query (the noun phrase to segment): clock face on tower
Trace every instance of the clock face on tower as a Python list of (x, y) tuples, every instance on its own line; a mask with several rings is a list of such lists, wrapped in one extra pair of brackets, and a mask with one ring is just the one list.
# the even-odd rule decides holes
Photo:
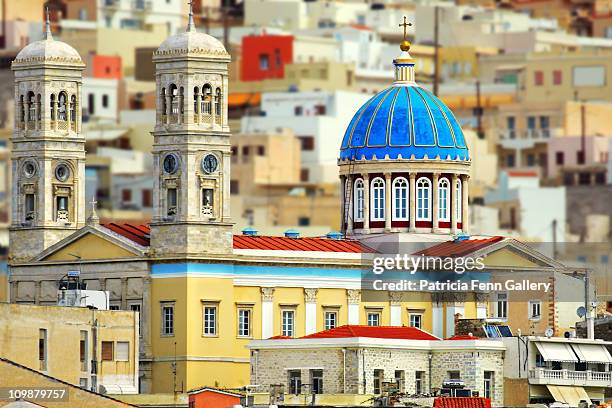
[(169, 154), (167, 155), (166, 155), (163, 161), (163, 169), (165, 173), (170, 174), (175, 174), (178, 169), (178, 160), (175, 154)]
[(218, 165), (218, 160), (216, 156), (212, 154), (208, 154), (202, 159), (201, 168), (202, 166), (202, 171), (208, 174), (210, 174), (216, 171), (217, 171)]

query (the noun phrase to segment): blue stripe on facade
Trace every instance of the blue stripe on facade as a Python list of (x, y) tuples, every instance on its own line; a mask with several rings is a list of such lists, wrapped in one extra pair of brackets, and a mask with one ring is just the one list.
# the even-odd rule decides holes
[(257, 275), (276, 276), (301, 277), (353, 278), (357, 279), (361, 278), (362, 270), (358, 269), (324, 268), (290, 267), (247, 265), (215, 264), (185, 263), (178, 264), (153, 264), (151, 270), (151, 275), (170, 275), (174, 274), (179, 275), (183, 274), (232, 275), (253, 276)]

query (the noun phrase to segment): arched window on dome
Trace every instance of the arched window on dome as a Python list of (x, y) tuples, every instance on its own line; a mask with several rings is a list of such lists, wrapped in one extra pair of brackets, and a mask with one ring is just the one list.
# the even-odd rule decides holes
[(199, 100), (200, 96), (199, 92), (199, 88), (197, 86), (195, 87), (194, 88), (194, 108), (193, 106), (194, 111), (194, 115), (198, 115), (200, 113), (199, 110)]
[(222, 102), (221, 88), (217, 87), (215, 91), (214, 106), (215, 104), (215, 115), (218, 117), (222, 116), (221, 115), (221, 100)]
[(50, 110), (50, 117), (51, 121), (55, 121), (56, 119), (56, 96), (55, 94), (51, 94), (50, 97), (50, 102), (49, 106)]
[(403, 177), (397, 177), (393, 182), (393, 187), (392, 192), (393, 196), (392, 200), (393, 208), (392, 212), (393, 216), (393, 220), (408, 220), (409, 216), (408, 205), (408, 181)]
[(201, 105), (201, 113), (205, 115), (211, 115), (212, 113), (212, 88), (210, 84), (205, 84), (202, 89), (204, 90), (202, 92), (203, 94)]
[(416, 182), (416, 221), (426, 221), (431, 220), (431, 181), (425, 177), (420, 177)]
[(379, 177), (372, 180), (371, 187), (371, 221), (381, 221), (385, 219), (385, 181)]
[(34, 93), (30, 91), (28, 94), (28, 122), (32, 122), (35, 121), (36, 115), (36, 98)]
[(438, 182), (439, 217), (439, 221), (450, 221), (450, 181), (446, 178), (440, 178)]
[(354, 184), (353, 205), (353, 211), (354, 221), (360, 222), (364, 220), (364, 184), (362, 178), (356, 179)]
[(455, 198), (456, 202), (456, 218), (457, 222), (462, 222), (462, 183), (460, 179), (457, 179), (457, 183), (456, 187), (457, 191), (457, 194)]

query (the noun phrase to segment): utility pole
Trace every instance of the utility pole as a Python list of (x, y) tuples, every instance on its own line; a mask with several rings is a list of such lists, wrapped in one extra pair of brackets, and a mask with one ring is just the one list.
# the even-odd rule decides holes
[(558, 258), (557, 239), (557, 219), (553, 219), (552, 224), (552, 234), (553, 254), (553, 259), (557, 259)]
[(433, 94), (438, 96), (439, 78), (439, 7), (437, 4), (434, 8), (434, 71)]
[(582, 163), (577, 163), (580, 164), (585, 164), (586, 162), (586, 108), (585, 104), (582, 100), (580, 103), (581, 121), (581, 157)]

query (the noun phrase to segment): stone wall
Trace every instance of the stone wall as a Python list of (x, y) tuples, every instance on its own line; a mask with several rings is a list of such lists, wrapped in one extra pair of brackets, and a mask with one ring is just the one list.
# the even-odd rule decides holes
[(395, 382), (395, 370), (404, 371), (405, 385), (404, 392), (408, 394), (416, 394), (416, 389), (415, 380), (417, 371), (424, 371), (423, 380), (423, 390), (428, 391), (428, 360), (429, 350), (424, 350), (380, 349), (368, 348), (363, 350), (365, 357), (365, 367), (362, 366), (366, 376), (366, 387), (365, 392), (369, 394), (374, 394), (373, 384), (374, 370), (380, 369), (384, 370), (384, 382)]

